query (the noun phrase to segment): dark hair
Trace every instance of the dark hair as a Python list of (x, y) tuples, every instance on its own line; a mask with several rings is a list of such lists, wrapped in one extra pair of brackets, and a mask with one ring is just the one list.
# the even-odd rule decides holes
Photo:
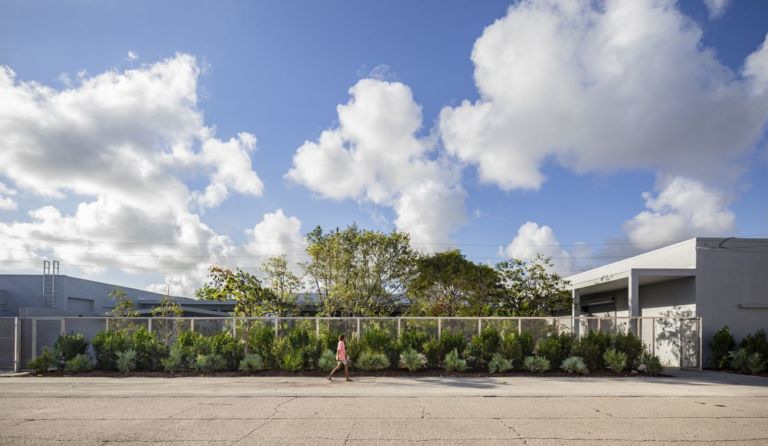
[(346, 335), (342, 334), (340, 336), (339, 334), (339, 338), (338, 336), (339, 341), (343, 341), (345, 340), (345, 336)]

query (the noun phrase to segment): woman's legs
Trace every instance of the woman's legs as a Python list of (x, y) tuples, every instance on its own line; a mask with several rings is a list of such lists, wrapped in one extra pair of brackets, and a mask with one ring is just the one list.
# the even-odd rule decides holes
[[(327, 378), (328, 380), (332, 380), (333, 375), (341, 368), (342, 364), (342, 362), (341, 361), (337, 361), (337, 365), (330, 373)], [(347, 368), (345, 366), (345, 374), (348, 376)]]

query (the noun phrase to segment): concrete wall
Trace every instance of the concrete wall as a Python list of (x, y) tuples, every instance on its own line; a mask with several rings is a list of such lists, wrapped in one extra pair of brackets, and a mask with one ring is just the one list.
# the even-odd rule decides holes
[(738, 342), (744, 336), (761, 328), (768, 330), (768, 309), (749, 309), (739, 308), (739, 304), (757, 304), (768, 305), (768, 239), (751, 240), (741, 239), (731, 240), (721, 243), (723, 239), (700, 239), (697, 255), (698, 278), (696, 283), (697, 313), (703, 318), (704, 332), (704, 350), (707, 357), (710, 342), (715, 332), (727, 324)]

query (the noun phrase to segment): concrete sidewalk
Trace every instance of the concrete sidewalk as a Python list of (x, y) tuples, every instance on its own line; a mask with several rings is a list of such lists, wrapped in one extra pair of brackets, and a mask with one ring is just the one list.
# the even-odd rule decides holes
[(352, 382), (297, 377), (179, 378), (52, 378), (0, 377), (0, 444), (147, 444), (303, 444), (526, 444), (533, 445), (566, 444), (709, 444), (713, 443), (768, 445), (768, 379), (714, 372), (673, 371), (674, 378), (547, 378), (523, 377), (459, 378), (387, 378), (361, 377)]

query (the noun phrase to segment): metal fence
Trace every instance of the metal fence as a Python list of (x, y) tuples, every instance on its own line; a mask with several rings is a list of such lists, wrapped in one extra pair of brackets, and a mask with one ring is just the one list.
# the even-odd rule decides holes
[(230, 331), (234, 337), (244, 337), (248, 330), (256, 325), (265, 324), (274, 329), (277, 337), (283, 336), (299, 324), (317, 333), (328, 332), (359, 337), (370, 324), (376, 324), (398, 338), (410, 330), (424, 331), (437, 338), (444, 332), (461, 333), (468, 339), (481, 332), (484, 327), (493, 327), (500, 331), (532, 334), (534, 341), (553, 334), (571, 333), (579, 337), (591, 331), (612, 333), (629, 332), (637, 334), (651, 352), (659, 356), (664, 365), (702, 369), (702, 318), (639, 317), (351, 317), (344, 318), (334, 317), (207, 318), (197, 317), (164, 318), (62, 317), (17, 317), (13, 318), (0, 318), (0, 370), (21, 370), (45, 347), (51, 348), (59, 336), (70, 332), (83, 333), (90, 341), (99, 331), (138, 327), (144, 327), (156, 333), (162, 342), (170, 346), (181, 331), (194, 331), (209, 335), (222, 331)]

